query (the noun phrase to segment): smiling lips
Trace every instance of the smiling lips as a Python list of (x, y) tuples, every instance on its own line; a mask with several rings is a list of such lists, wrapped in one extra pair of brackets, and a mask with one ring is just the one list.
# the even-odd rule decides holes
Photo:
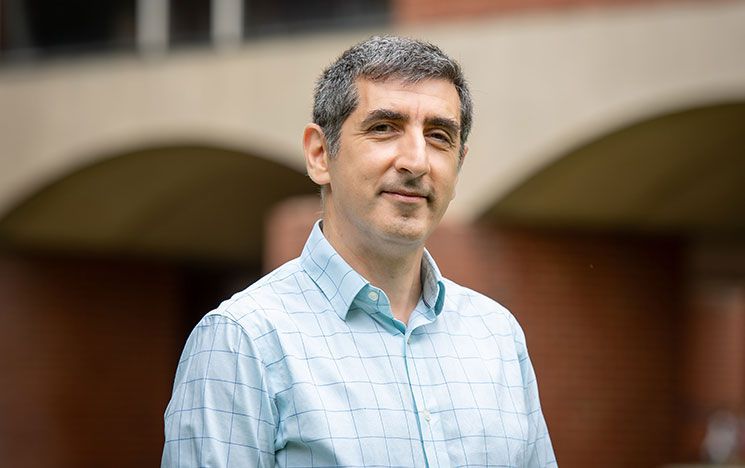
[(382, 193), (383, 194), (393, 198), (398, 201), (406, 203), (417, 203), (422, 201), (426, 201), (430, 198), (426, 192), (406, 189), (402, 189), (392, 188), (393, 189), (383, 190)]

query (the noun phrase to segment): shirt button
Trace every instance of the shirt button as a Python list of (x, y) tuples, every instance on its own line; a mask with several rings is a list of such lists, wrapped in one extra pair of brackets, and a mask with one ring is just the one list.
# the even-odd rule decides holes
[(431, 419), (431, 415), (429, 410), (428, 409), (424, 409), (422, 414), (425, 420), (425, 421), (429, 423)]
[(379, 294), (375, 291), (370, 291), (368, 294), (368, 298), (373, 301), (377, 301), (379, 297)]

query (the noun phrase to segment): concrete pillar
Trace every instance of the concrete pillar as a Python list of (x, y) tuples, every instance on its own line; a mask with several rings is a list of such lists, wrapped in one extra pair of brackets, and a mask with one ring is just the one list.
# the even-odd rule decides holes
[(211, 5), (211, 30), (213, 43), (217, 49), (231, 49), (236, 48), (241, 44), (243, 36), (243, 0), (212, 0)]
[(145, 55), (158, 55), (163, 53), (167, 50), (169, 43), (169, 4), (168, 0), (138, 0), (136, 10), (136, 37), (138, 49)]
[(277, 205), (268, 216), (265, 225), (265, 248), (263, 258), (263, 268), (265, 272), (270, 271), (289, 260), (299, 256), (315, 221), (321, 218), (321, 205), (319, 196), (302, 196), (288, 199)]

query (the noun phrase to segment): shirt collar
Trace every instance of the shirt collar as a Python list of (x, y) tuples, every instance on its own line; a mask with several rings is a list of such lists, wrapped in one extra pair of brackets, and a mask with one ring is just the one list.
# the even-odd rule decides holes
[[(358, 273), (338, 254), (324, 236), (321, 229), (321, 220), (315, 223), (300, 257), (302, 267), (321, 290), (341, 318), (345, 319), (350, 307), (358, 296), (361, 290), (371, 284)], [(422, 261), (422, 298), (427, 306), (434, 309), (435, 314), (439, 315), (443, 307), (445, 292), (444, 281), (436, 264), (429, 253), (425, 249)]]
[(423, 287), (422, 297), (426, 305), (430, 308), (434, 309), (436, 315), (439, 315), (443, 308), (445, 293), (445, 285), (441, 274), (434, 260), (427, 250), (425, 249), (423, 253), (422, 264), (422, 289)]

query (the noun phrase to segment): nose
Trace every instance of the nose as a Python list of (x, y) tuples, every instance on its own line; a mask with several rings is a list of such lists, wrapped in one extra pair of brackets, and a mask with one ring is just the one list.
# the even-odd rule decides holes
[(426, 142), (424, 135), (419, 132), (412, 132), (407, 134), (404, 138), (401, 138), (397, 156), (395, 162), (396, 171), (409, 173), (414, 178), (423, 176), (428, 173), (430, 169), (430, 165)]

